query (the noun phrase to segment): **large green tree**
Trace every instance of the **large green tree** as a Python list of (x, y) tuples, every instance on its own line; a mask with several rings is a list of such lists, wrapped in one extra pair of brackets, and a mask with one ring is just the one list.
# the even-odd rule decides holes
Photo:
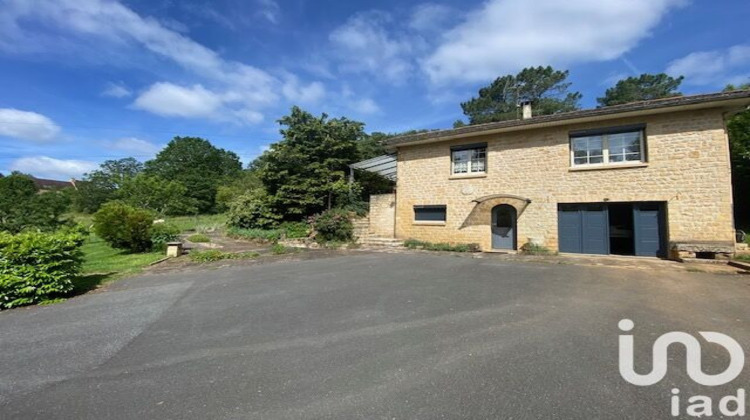
[(681, 76), (675, 78), (663, 73), (657, 74), (644, 74), (637, 77), (630, 77), (620, 80), (612, 87), (606, 90), (604, 97), (597, 98), (598, 106), (609, 106), (633, 102), (679, 96), (683, 95), (677, 90), (685, 77)]
[(344, 118), (331, 119), (325, 114), (317, 117), (295, 106), (289, 115), (283, 117), (278, 121), (282, 126), (281, 133), (283, 140), (275, 144), (255, 161), (251, 167), (257, 170), (272, 206), (287, 220), (299, 220), (306, 216), (314, 214), (330, 206), (341, 204), (336, 202), (347, 190), (347, 174), (348, 164), (356, 162), (359, 157), (357, 145), (365, 136), (364, 124)]
[(187, 189), (187, 195), (195, 200), (197, 210), (202, 213), (215, 211), (215, 199), (217, 186), (238, 175), (243, 168), (238, 156), (234, 153), (214, 146), (207, 140), (196, 137), (175, 137), (154, 159), (146, 162), (146, 172), (151, 175), (156, 175), (165, 180), (176, 181), (184, 185)]
[(89, 213), (95, 212), (100, 208), (102, 204), (113, 199), (120, 188), (126, 180), (140, 173), (143, 169), (143, 164), (131, 157), (117, 160), (108, 160), (102, 163), (99, 169), (85, 174), (82, 181), (76, 184), (77, 191), (74, 195), (74, 203), (77, 210)]
[[(566, 81), (570, 72), (555, 70), (550, 66), (544, 67), (540, 66), (525, 68), (515, 75), (506, 75), (498, 78), (489, 85), (480, 89), (477, 96), (461, 104), (462, 111), (469, 118), (469, 124), (475, 124), (516, 119), (520, 118), (519, 102), (530, 100), (534, 115), (546, 115), (578, 109), (581, 96), (580, 92), (570, 92), (571, 83)], [(462, 121), (456, 121), (456, 126), (464, 125)]]
[(188, 189), (178, 181), (169, 181), (157, 176), (142, 173), (133, 177), (126, 179), (116, 196), (120, 200), (134, 207), (150, 210), (160, 215), (183, 215), (196, 213), (196, 200), (188, 195)]
[[(746, 110), (728, 118), (727, 127), (730, 146), (730, 155), (732, 171), (732, 178), (736, 226), (750, 233), (750, 110)], [(729, 91), (741, 89), (750, 89), (750, 82), (737, 86), (729, 84), (724, 90)]]
[(27, 175), (15, 172), (10, 175), (0, 178), (0, 230), (15, 233), (28, 229), (35, 229), (49, 231), (59, 227), (66, 222), (62, 217), (69, 205), (68, 197), (60, 191), (39, 192), (32, 178)]

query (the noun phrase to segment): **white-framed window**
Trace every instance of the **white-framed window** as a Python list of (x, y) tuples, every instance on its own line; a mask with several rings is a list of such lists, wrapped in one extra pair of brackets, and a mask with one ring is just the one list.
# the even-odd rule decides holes
[(574, 133), (570, 134), (570, 146), (571, 166), (575, 167), (593, 165), (615, 165), (629, 163), (645, 162), (645, 134), (643, 126), (605, 129), (600, 131), (591, 131)]
[(451, 156), (452, 174), (456, 175), (486, 173), (486, 144), (478, 144), (474, 145), (454, 146), (451, 150)]

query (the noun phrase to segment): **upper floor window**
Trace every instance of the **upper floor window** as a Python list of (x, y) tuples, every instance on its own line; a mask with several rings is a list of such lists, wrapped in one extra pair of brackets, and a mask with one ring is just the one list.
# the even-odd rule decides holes
[(571, 161), (572, 166), (613, 164), (645, 162), (644, 133), (645, 126), (638, 126), (618, 127), (600, 130), (589, 130), (571, 133), (570, 137)]
[(486, 142), (479, 144), (474, 144), (455, 146), (451, 147), (451, 152), (452, 174), (465, 174), (486, 173)]

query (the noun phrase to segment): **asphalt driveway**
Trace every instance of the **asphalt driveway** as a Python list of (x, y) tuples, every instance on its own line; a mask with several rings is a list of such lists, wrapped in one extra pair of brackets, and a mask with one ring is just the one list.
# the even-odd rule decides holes
[[(718, 331), (729, 335), (750, 351), (750, 276), (523, 263), (422, 254), (364, 254), (252, 266), (245, 265), (144, 276), (120, 281), (107, 289), (52, 306), (19, 309), (0, 313), (0, 418), (226, 418), (230, 419), (365, 418), (669, 418), (671, 389), (677, 387), (684, 399), (699, 394), (718, 398), (750, 385), (750, 363), (737, 381), (711, 389), (694, 383), (686, 376), (684, 350), (672, 347), (668, 376), (655, 386), (638, 387), (625, 382), (618, 373), (618, 321), (626, 317), (635, 321), (636, 365), (642, 374), (651, 369), (651, 344), (661, 334), (671, 331)], [(716, 374), (726, 367), (730, 356), (721, 347), (703, 342), (703, 371)]]

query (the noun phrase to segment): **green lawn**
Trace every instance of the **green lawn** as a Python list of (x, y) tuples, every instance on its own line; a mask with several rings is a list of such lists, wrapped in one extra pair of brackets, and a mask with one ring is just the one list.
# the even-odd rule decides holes
[(224, 214), (211, 214), (207, 215), (164, 217), (165, 222), (177, 226), (182, 232), (197, 231), (208, 228), (223, 228), (227, 220), (227, 216)]
[[(100, 238), (92, 233), (83, 245), (84, 261), (82, 269), (82, 275), (75, 282), (74, 295), (84, 293), (95, 288), (99, 285), (127, 275), (136, 274), (148, 265), (165, 257), (164, 252), (132, 253), (112, 248)], [(226, 215), (220, 214), (218, 215), (209, 215), (166, 217), (165, 221), (176, 226), (183, 232), (222, 228), (226, 221)], [(91, 215), (81, 214), (72, 214), (72, 218), (77, 222), (87, 227), (91, 227), (92, 221)]]
[(129, 253), (125, 251), (114, 249), (97, 236), (92, 234), (82, 248), (84, 255), (83, 274), (111, 274), (122, 275), (137, 272), (142, 268), (153, 262), (165, 257), (164, 253)]

